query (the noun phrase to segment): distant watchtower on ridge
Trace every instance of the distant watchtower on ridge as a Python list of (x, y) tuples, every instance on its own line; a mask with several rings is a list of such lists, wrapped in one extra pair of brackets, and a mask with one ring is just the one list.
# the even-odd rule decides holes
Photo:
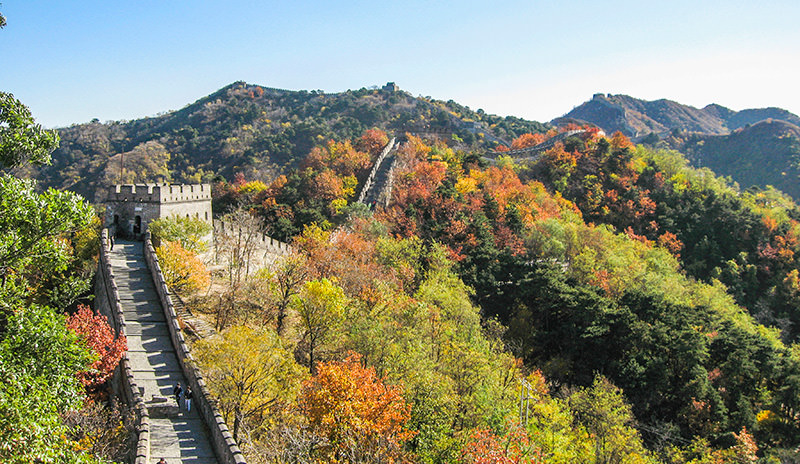
[(197, 218), (212, 225), (211, 184), (182, 184), (178, 185), (162, 184), (123, 184), (110, 186), (107, 192), (106, 199), (105, 226), (111, 228), (111, 232), (116, 235), (137, 238), (141, 238), (149, 223), (154, 220), (174, 215)]

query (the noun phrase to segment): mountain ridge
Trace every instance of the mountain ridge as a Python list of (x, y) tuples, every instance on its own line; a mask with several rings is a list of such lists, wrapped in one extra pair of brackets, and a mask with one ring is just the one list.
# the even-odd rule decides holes
[(745, 189), (754, 186), (763, 189), (773, 186), (796, 199), (800, 198), (800, 117), (784, 109), (772, 107), (735, 111), (718, 104), (710, 104), (700, 109), (665, 99), (646, 101), (625, 95), (595, 94), (592, 99), (580, 105), (561, 117), (550, 122), (556, 125), (571, 123), (596, 125), (608, 133), (620, 132), (630, 137), (636, 142), (681, 151), (697, 167), (708, 167), (721, 176), (728, 176)]
[(668, 137), (666, 141), (668, 145), (685, 154), (688, 160), (697, 167), (707, 167), (719, 175), (731, 177), (744, 188), (773, 186), (796, 199), (800, 197), (800, 186), (797, 181), (800, 177), (800, 126), (781, 120), (767, 119), (738, 128), (726, 135), (683, 134)]
[(569, 121), (583, 121), (596, 125), (609, 133), (620, 132), (629, 137), (643, 137), (652, 132), (663, 136), (675, 129), (683, 131), (720, 135), (725, 135), (736, 129), (767, 119), (779, 119), (800, 126), (800, 117), (784, 109), (773, 107), (748, 109), (735, 111), (721, 105), (713, 103), (700, 109), (666, 99), (648, 101), (625, 95), (617, 95), (597, 93), (590, 100), (574, 108), (563, 116), (554, 119), (550, 122), (557, 125)]
[(464, 147), (478, 147), (487, 150), (524, 133), (547, 131), (549, 125), (514, 117), (501, 117), (470, 109), (451, 100), (445, 102), (425, 97), (415, 97), (393, 85), (376, 88), (353, 90), (330, 94), (320, 91), (284, 90), (236, 81), (179, 109), (155, 116), (127, 121), (93, 122), (58, 129), (62, 144), (53, 154), (53, 165), (27, 168), (23, 175), (39, 179), (41, 186), (72, 190), (92, 199), (100, 186), (115, 183), (156, 182), (209, 182), (219, 178), (232, 179), (237, 172), (267, 180), (298, 164), (312, 148), (326, 141), (354, 139), (372, 127), (392, 132), (437, 133), (456, 138)]
[[(58, 129), (62, 142), (50, 166), (29, 167), (21, 174), (38, 179), (42, 186), (73, 190), (92, 200), (101, 186), (114, 183), (153, 182), (210, 182), (216, 179), (231, 179), (239, 171), (251, 178), (269, 180), (294, 167), (312, 149), (327, 140), (351, 140), (372, 127), (395, 133), (431, 133), (457, 140), (460, 147), (466, 150), (490, 151), (525, 133), (541, 133), (569, 122), (599, 126), (607, 133), (639, 134), (633, 141), (684, 151), (696, 166), (710, 167), (722, 176), (728, 176), (747, 189), (755, 179), (759, 187), (775, 186), (796, 198), (800, 198), (796, 173), (800, 158), (800, 146), (792, 141), (799, 138), (791, 131), (762, 130), (733, 135), (736, 131), (770, 119), (800, 126), (800, 117), (780, 108), (733, 110), (714, 103), (700, 109), (665, 99), (647, 101), (624, 95), (595, 94), (592, 99), (548, 124), (510, 116), (500, 117), (456, 103), (412, 95), (392, 85), (332, 93), (274, 88), (236, 81), (179, 109), (155, 116), (126, 121), (92, 122)], [(733, 151), (736, 159), (749, 161), (726, 162), (722, 149)], [(752, 173), (744, 170), (766, 171)]]

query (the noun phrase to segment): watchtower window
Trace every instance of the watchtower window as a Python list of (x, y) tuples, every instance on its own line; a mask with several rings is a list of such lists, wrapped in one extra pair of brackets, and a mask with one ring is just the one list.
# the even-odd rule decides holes
[(137, 235), (141, 233), (141, 222), (142, 224), (141, 216), (137, 215), (135, 218), (133, 231), (134, 235)]

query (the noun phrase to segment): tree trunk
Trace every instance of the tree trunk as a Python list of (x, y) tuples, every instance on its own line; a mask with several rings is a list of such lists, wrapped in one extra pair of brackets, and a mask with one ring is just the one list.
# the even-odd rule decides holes
[(315, 342), (313, 336), (310, 338), (309, 347), (309, 366), (310, 374), (313, 375), (315, 374), (314, 363), (314, 352)]
[(286, 311), (287, 303), (281, 302), (278, 307), (278, 312), (276, 324), (276, 331), (279, 336), (282, 336), (284, 327), (284, 320), (286, 316)]
[(234, 411), (234, 418), (233, 431), (232, 435), (234, 440), (238, 442), (238, 433), (240, 425), (240, 408), (237, 406)]

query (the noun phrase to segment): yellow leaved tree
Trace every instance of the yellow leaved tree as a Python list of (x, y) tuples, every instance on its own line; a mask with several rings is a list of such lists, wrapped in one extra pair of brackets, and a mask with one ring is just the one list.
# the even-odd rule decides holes
[(221, 336), (199, 340), (193, 347), (193, 353), (211, 392), (219, 402), (220, 410), (227, 423), (233, 423), (233, 437), (237, 440), (241, 430), (249, 424), (261, 425), (274, 413), (288, 410), (290, 405), (294, 402), (306, 371), (295, 362), (290, 346), (281, 339), (273, 329), (251, 329), (245, 326), (235, 326), (223, 332)]

